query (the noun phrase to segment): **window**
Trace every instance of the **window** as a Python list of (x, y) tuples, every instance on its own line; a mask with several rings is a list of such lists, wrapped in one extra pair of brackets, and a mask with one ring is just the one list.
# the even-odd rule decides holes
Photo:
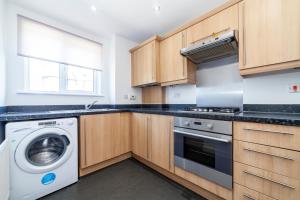
[(32, 92), (45, 92), (61, 94), (76, 94), (101, 95), (102, 54), (102, 45), (93, 41), (77, 36), (21, 16), (18, 16), (18, 55), (24, 57), (25, 65), (25, 90)]
[(25, 57), (25, 71), (27, 72), (25, 76), (27, 84), (25, 84), (25, 88), (30, 92), (47, 92), (69, 94), (82, 94), (101, 95), (101, 71), (69, 65), (52, 62), (33, 58), (29, 58)]

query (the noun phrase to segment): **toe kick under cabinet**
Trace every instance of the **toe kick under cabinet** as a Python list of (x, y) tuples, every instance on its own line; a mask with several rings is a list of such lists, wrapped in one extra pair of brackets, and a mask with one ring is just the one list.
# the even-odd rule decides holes
[(300, 127), (263, 124), (243, 122), (234, 122), (234, 200), (300, 200), (300, 195)]

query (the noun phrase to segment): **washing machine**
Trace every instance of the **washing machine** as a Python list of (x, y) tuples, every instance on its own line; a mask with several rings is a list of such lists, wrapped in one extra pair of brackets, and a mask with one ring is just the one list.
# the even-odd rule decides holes
[(8, 123), (6, 126), (6, 137), (9, 143), (10, 157), (10, 200), (31, 200), (36, 199), (51, 193), (78, 181), (78, 137), (77, 118), (68, 118), (66, 119), (45, 120), (37, 121), (16, 122)]

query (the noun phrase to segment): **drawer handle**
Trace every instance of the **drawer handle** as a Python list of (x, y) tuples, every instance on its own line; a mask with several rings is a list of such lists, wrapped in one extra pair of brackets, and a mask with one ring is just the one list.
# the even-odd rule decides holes
[(267, 178), (263, 176), (255, 174), (246, 170), (242, 172), (245, 172), (243, 173), (250, 175), (266, 180), (272, 182), (276, 184), (278, 184), (285, 187), (292, 189), (296, 190), (294, 189), (296, 189), (295, 187), (281, 182), (276, 180), (270, 179), (272, 178)]
[(267, 155), (280, 158), (283, 159), (294, 161), (295, 159), (292, 157), (286, 156), (282, 156), (270, 153), (260, 151), (248, 148), (244, 148), (245, 151), (248, 151), (258, 153)]
[(272, 131), (268, 130), (256, 129), (248, 128), (244, 128), (244, 130), (249, 131), (257, 131), (271, 133), (281, 134), (290, 135), (295, 135), (292, 133), (286, 132)]
[(256, 200), (257, 199), (247, 194), (244, 194), (242, 195), (248, 199), (252, 200)]

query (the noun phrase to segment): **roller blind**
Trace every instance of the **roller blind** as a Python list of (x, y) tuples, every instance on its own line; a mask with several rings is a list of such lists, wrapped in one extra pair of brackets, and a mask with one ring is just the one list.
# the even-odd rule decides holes
[(98, 43), (64, 31), (33, 20), (22, 16), (18, 16), (18, 55), (28, 57), (42, 59), (55, 62), (71, 65), (95, 69), (100, 71), (102, 68), (102, 45)]

